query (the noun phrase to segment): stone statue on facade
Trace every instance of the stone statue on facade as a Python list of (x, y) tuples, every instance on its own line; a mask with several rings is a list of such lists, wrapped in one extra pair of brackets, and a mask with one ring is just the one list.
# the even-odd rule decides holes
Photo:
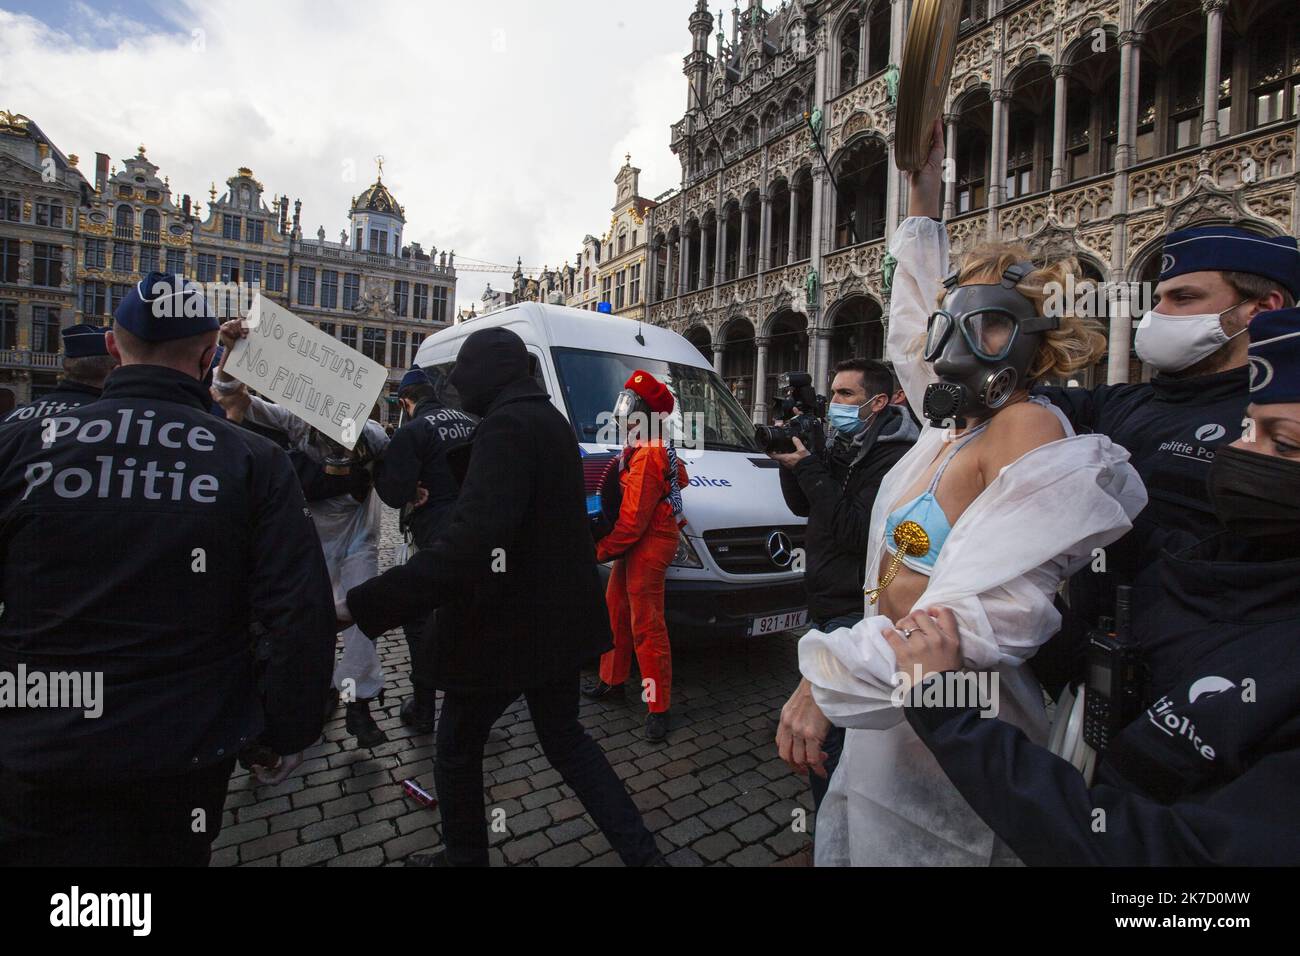
[(813, 109), (808, 122), (812, 130), (814, 136), (819, 139), (822, 132), (824, 115), (820, 107)]
[(892, 292), (892, 285), (895, 272), (898, 264), (898, 260), (892, 253), (887, 250), (883, 257), (881, 267), (881, 285), (882, 291), (885, 296), (889, 296)]

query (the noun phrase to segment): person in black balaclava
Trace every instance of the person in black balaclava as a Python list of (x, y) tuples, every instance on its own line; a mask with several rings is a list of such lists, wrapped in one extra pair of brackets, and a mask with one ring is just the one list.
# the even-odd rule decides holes
[[(1219, 449), (1208, 469), (1208, 491), (1219, 532), (1190, 547), (1168, 532), (1160, 559), (1138, 576), (1132, 596), (1131, 644), (1139, 650), (1147, 672), (1132, 720), (1110, 735), (1092, 781), (1012, 725), (963, 706), (925, 706), (925, 690), (907, 706), (907, 718), (955, 786), (997, 835), (1028, 865), (1203, 866), (1295, 865), (1300, 859), (1300, 659), (1295, 650), (1300, 624), (1300, 367), (1300, 308), (1260, 313), (1249, 326), (1250, 403), (1244, 438)], [(960, 667), (960, 634), (951, 613), (936, 607), (907, 624), (911, 635), (892, 639), (901, 672), (939, 675)], [(1089, 680), (1087, 703), (1101, 689)]]
[(520, 337), (507, 329), (486, 329), (473, 333), (463, 344), (450, 379), (466, 411), (482, 418), (473, 438), (461, 494), (435, 540), (406, 564), (351, 590), (339, 608), (340, 623), (351, 621), (373, 638), (400, 624), (440, 611), (432, 670), (437, 688), (446, 692), (436, 734), (435, 781), (442, 812), (445, 849), (437, 855), (412, 857), (409, 865), (482, 866), (489, 862), (482, 779), (483, 750), (493, 724), (521, 694), (525, 696), (545, 754), (627, 865), (653, 865), (662, 860), (655, 841), (599, 746), (586, 733), (579, 721), (579, 668), (613, 646), (587, 513), (580, 456), (574, 431), (529, 373), (528, 354)]

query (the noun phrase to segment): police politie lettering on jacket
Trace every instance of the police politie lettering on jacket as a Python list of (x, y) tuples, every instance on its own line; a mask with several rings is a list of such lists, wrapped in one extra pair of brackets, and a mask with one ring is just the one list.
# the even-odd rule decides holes
[(90, 446), (104, 446), (112, 453), (96, 456), (94, 467), (60, 467), (51, 461), (36, 461), (26, 466), (24, 500), (47, 493), (65, 501), (87, 498), (181, 502), (187, 500), (202, 504), (215, 504), (221, 485), (214, 474), (190, 474), (185, 460), (164, 464), (155, 459), (146, 461), (146, 453), (156, 455), (171, 450), (210, 453), (215, 450), (216, 436), (210, 429), (177, 421), (158, 421), (155, 411), (123, 408), (106, 417), (85, 419), (72, 417), (49, 418), (42, 422), (42, 446), (48, 450), (60, 442), (76, 442)]
[(428, 423), (436, 428), (439, 439), (444, 440), (468, 439), (473, 435), (475, 428), (474, 424), (465, 417), (463, 413), (453, 409), (441, 409), (423, 416)]
[(42, 399), (33, 404), (14, 409), (4, 418), (3, 423), (20, 422), (30, 421), (40, 416), (46, 416), (60, 414), (81, 406), (66, 401), (52, 402)]

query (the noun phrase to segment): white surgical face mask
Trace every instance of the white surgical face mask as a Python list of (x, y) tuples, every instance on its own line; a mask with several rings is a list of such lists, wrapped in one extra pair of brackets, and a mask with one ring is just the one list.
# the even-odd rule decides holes
[(1232, 336), (1225, 334), (1221, 317), (1241, 306), (1244, 302), (1216, 314), (1171, 316), (1152, 311), (1147, 313), (1139, 324), (1135, 337), (1135, 348), (1140, 359), (1162, 373), (1171, 374), (1181, 372), (1212, 355), (1239, 335), (1246, 332), (1246, 328)]

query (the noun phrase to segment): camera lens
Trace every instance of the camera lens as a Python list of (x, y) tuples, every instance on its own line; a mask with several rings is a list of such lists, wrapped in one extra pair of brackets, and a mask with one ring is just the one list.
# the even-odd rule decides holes
[(795, 451), (792, 439), (796, 432), (789, 427), (777, 426), (755, 425), (755, 439), (765, 453), (791, 453)]

